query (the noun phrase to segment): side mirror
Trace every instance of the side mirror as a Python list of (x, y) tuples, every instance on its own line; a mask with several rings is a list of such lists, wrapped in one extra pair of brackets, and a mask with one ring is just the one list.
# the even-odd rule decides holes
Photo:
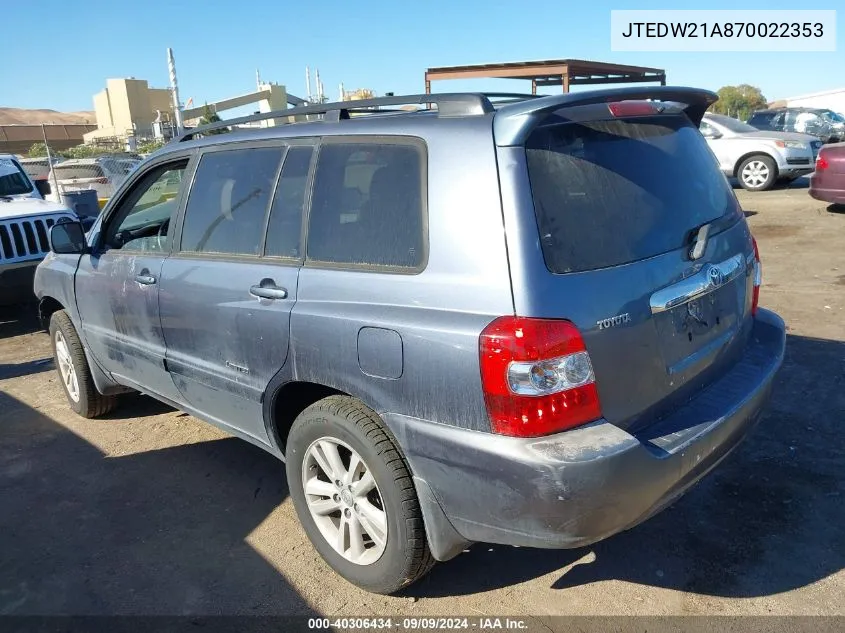
[(702, 133), (705, 138), (713, 139), (717, 139), (722, 137), (722, 134), (720, 132), (713, 130), (709, 130)]
[(42, 198), (44, 198), (51, 193), (52, 190), (49, 181), (46, 179), (40, 179), (35, 181), (35, 186)]
[(50, 230), (49, 238), (51, 250), (57, 254), (83, 254), (87, 252), (88, 248), (83, 227), (79, 221), (67, 220), (53, 225)]

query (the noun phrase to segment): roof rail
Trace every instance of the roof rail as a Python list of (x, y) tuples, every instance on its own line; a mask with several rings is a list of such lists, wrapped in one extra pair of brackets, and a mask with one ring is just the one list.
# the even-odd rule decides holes
[(639, 86), (569, 93), (503, 105), (498, 109), (494, 122), (494, 133), (497, 145), (502, 146), (522, 145), (531, 131), (543, 117), (561, 108), (604, 103), (622, 100), (641, 100), (651, 99), (672, 102), (678, 102), (684, 105), (684, 112), (697, 126), (708, 107), (718, 100), (718, 95), (710, 91), (696, 88), (668, 86)]
[(437, 115), (445, 117), (483, 115), (494, 111), (493, 105), (485, 95), (477, 93), (443, 93), (439, 94), (422, 94), (403, 96), (397, 96), (309, 105), (251, 115), (205, 125), (191, 130), (174, 139), (178, 143), (217, 129), (275, 118), (284, 118), (303, 115), (321, 114), (325, 115), (324, 121), (337, 121), (350, 118), (349, 111), (358, 112), (366, 108), (395, 105), (432, 104), (437, 106)]
[(540, 95), (529, 93), (520, 93), (498, 92), (484, 92), (483, 95), (489, 99), (492, 98), (496, 98), (520, 100), (541, 98), (545, 95)]

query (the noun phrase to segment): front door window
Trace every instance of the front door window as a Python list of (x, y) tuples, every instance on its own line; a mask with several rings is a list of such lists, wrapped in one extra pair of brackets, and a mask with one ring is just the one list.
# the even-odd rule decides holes
[(144, 177), (128, 195), (107, 229), (103, 244), (103, 250), (126, 250), (150, 252), (169, 251), (172, 232), (172, 218), (178, 202), (178, 196), (187, 164), (187, 160), (165, 165), (154, 169)]

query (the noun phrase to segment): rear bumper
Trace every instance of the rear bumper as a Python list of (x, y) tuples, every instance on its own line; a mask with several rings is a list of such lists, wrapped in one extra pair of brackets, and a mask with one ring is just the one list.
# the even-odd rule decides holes
[(809, 195), (814, 198), (821, 201), (833, 203), (845, 204), (845, 174), (821, 173), (816, 171), (810, 179)]
[(36, 298), (33, 288), (33, 284), (35, 271), (41, 260), (35, 260), (18, 263), (0, 268), (0, 305), (7, 306), (34, 302)]
[(772, 382), (781, 364), (785, 346), (785, 327), (780, 317), (760, 309), (743, 359), (728, 373), (676, 413), (636, 436), (602, 420), (578, 429), (543, 438), (517, 439), (453, 428), (398, 416), (383, 416), (402, 445), (415, 476), (426, 516), (427, 530), (436, 532), (435, 556), (442, 560), (455, 554), (467, 542), (475, 541), (544, 548), (570, 548), (588, 545), (636, 525), (670, 504), (726, 457), (755, 424), (769, 398)]

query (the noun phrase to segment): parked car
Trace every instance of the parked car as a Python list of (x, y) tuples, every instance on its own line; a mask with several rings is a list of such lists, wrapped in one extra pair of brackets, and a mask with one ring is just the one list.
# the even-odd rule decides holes
[(836, 204), (845, 204), (845, 142), (825, 145), (820, 152), (816, 164), (814, 173), (810, 179), (809, 194), (815, 199)]
[[(778, 316), (758, 306), (761, 272), (758, 251), (739, 204), (696, 126), (716, 94), (689, 88), (647, 87), (530, 98), (497, 107), (480, 94), (418, 95), (293, 108), (290, 116), (325, 113), (325, 120), (215, 134), (194, 130), (148, 158), (122, 186), (86, 238), (76, 223), (52, 228), (53, 252), (40, 266), (34, 283), (70, 408), (85, 417), (99, 416), (114, 406), (117, 393), (133, 389), (153, 396), (283, 458), (294, 508), (313, 546), (338, 574), (369, 591), (389, 594), (424, 576), (435, 560), (448, 561), (474, 541), (546, 548), (583, 547), (638, 524), (674, 501), (726, 457), (760, 418), (784, 355), (785, 327)], [(430, 102), (431, 110), (389, 114), (365, 108)], [(178, 183), (174, 196), (162, 196), (160, 183)]]
[(767, 190), (774, 186), (778, 180), (790, 181), (807, 174), (812, 173), (815, 157), (822, 143), (816, 136), (791, 132), (764, 131), (725, 115), (706, 113), (699, 127), (709, 146), (715, 155), (724, 174), (729, 177), (735, 177), (743, 188), (755, 191)]
[(44, 200), (43, 194), (50, 190), (46, 181), (32, 182), (16, 158), (9, 155), (0, 155), (0, 305), (5, 306), (34, 301), (33, 280), (36, 267), (49, 251), (48, 230), (60, 219), (77, 220), (73, 212), (61, 205)]
[(834, 143), (845, 138), (845, 117), (828, 109), (797, 107), (783, 107), (754, 111), (747, 122), (756, 128), (762, 130), (795, 132), (811, 134), (818, 137), (825, 143)]
[[(55, 180), (62, 192), (92, 189), (96, 191), (99, 199), (108, 199), (126, 178), (132, 170), (132, 166), (128, 160), (108, 157), (73, 159), (64, 161), (54, 166)], [(50, 180), (55, 181), (51, 172)]]

